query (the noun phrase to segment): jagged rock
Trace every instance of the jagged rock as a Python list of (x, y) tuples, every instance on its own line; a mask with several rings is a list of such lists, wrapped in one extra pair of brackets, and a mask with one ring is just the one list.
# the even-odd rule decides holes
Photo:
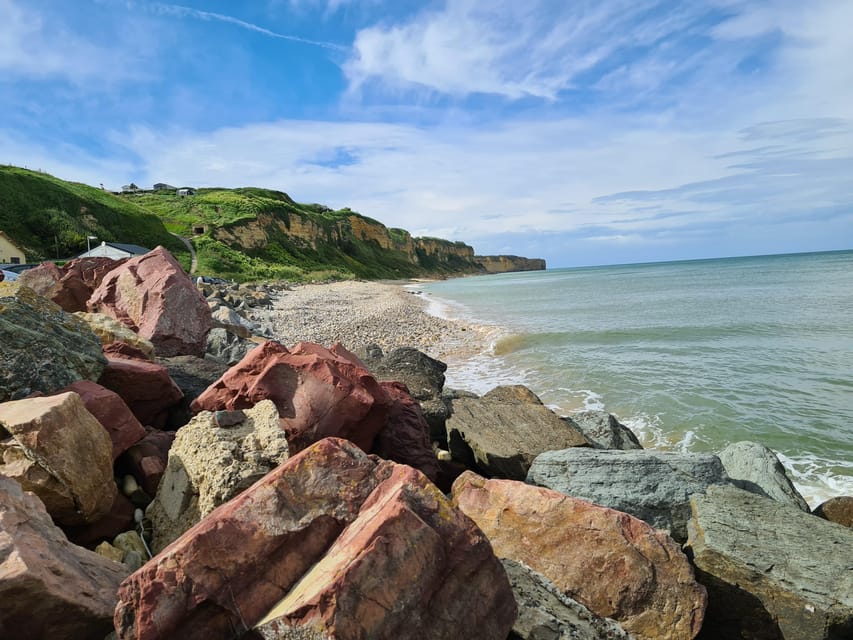
[(218, 506), (237, 495), (288, 458), (288, 446), (285, 434), (280, 428), (277, 408), (268, 399), (243, 413), (243, 419), (240, 423), (221, 427), (214, 412), (203, 412), (178, 431), (171, 447), (165, 472), (154, 500), (146, 510), (154, 530), (153, 548), (158, 551), (174, 540)]
[(366, 451), (370, 451), (376, 435), (385, 425), (391, 402), (387, 394), (356, 357), (337, 343), (330, 349), (311, 343), (299, 343), (289, 350), (277, 342), (267, 341), (254, 349), (239, 363), (228, 371), (191, 404), (193, 411), (209, 410), (240, 409), (253, 406), (263, 399), (271, 399), (277, 406), (292, 452), (296, 452), (325, 437), (342, 437), (350, 440)]
[(88, 257), (71, 260), (60, 268), (51, 262), (43, 263), (32, 269), (24, 271), (19, 278), (20, 283), (31, 288), (41, 295), (53, 301), (68, 313), (86, 311), (88, 300), (95, 288), (99, 285), (106, 273), (122, 264), (124, 260), (118, 261), (103, 257)]
[(710, 486), (706, 493), (693, 496), (691, 502), (693, 516), (688, 524), (689, 534), (687, 545), (691, 552), (699, 580), (708, 587), (710, 604), (703, 633), (706, 638), (742, 638), (746, 640), (839, 640), (853, 636), (853, 531), (803, 512), (799, 508), (748, 492), (733, 486)]
[(203, 356), (205, 349), (207, 335), (211, 327), (211, 314), (207, 303), (180, 265), (164, 247), (158, 247), (143, 255), (129, 260), (108, 273), (89, 299), (88, 309), (112, 316), (152, 342), (159, 356), (190, 355)]
[(245, 319), (232, 309), (225, 305), (213, 303), (209, 305), (211, 309), (211, 316), (213, 327), (222, 328), (233, 334), (242, 338), (248, 338), (258, 331), (257, 325)]
[(411, 397), (406, 386), (398, 382), (384, 382), (380, 384), (391, 399), (393, 404), (389, 412), (386, 425), (377, 435), (372, 452), (383, 458), (414, 467), (423, 473), (432, 481), (436, 481), (439, 474), (439, 466), (430, 441), (429, 428), (418, 403)]
[(808, 504), (794, 486), (787, 474), (785, 468), (772, 450), (756, 442), (740, 441), (729, 445), (718, 454), (726, 472), (736, 485), (747, 490), (794, 506), (806, 512), (810, 512)]
[(77, 312), (73, 315), (85, 321), (100, 340), (103, 347), (118, 343), (123, 343), (138, 350), (146, 357), (142, 359), (151, 359), (154, 355), (154, 347), (152, 343), (111, 316), (100, 313)]
[(378, 380), (398, 382), (405, 384), (413, 398), (417, 400), (430, 427), (430, 436), (432, 441), (436, 441), (447, 447), (446, 422), (450, 412), (448, 404), (442, 396), (447, 365), (412, 347), (402, 347), (393, 349), (386, 356), (378, 345), (372, 344), (362, 349), (358, 354)]
[(637, 450), (643, 448), (635, 434), (627, 427), (619, 422), (617, 418), (605, 411), (593, 410), (589, 410), (574, 413), (567, 417), (587, 438), (595, 449)]
[(130, 344), (123, 342), (113, 342), (103, 346), (102, 350), (105, 357), (110, 358), (116, 358), (146, 362), (152, 362), (153, 358), (148, 356), (145, 352)]
[(418, 471), (367, 455), (350, 442), (329, 437), (289, 459), (235, 499), (219, 507), (126, 580), (119, 589), (120, 600), (114, 619), (119, 639), (202, 638), (235, 637), (257, 626), (256, 635), (272, 638), (328, 636), (334, 638), (458, 637), (463, 619), (467, 638), (505, 639), (517, 612), (506, 576), (484, 536), (470, 520), (452, 508), (441, 493)]
[(57, 523), (72, 525), (95, 522), (108, 513), (117, 492), (112, 473), (112, 446), (108, 435), (96, 418), (87, 411), (79, 395), (71, 392), (52, 396), (0, 403), (0, 453), (2, 457), (0, 472), (20, 482), (26, 490), (31, 491), (41, 498), (48, 511)]
[(115, 547), (108, 542), (104, 541), (96, 546), (94, 550), (95, 553), (108, 559), (121, 564), (124, 555), (123, 551)]
[(208, 358), (200, 358), (196, 356), (174, 356), (176, 357), (158, 359), (158, 363), (166, 367), (168, 374), (183, 394), (183, 398), (169, 409), (168, 417), (166, 423), (167, 427), (176, 429), (188, 423), (194, 413), (191, 409), (192, 402), (227, 371), (228, 367), (224, 364)]
[(223, 328), (214, 327), (208, 335), (205, 355), (229, 366), (234, 365), (244, 358), (249, 351), (257, 346), (257, 343), (234, 334)]
[(692, 494), (702, 492), (710, 485), (730, 482), (717, 456), (707, 454), (666, 452), (648, 450), (632, 451), (581, 449), (576, 448), (543, 453), (533, 462), (526, 482), (552, 489), (568, 495), (628, 513), (671, 535), (679, 543), (687, 538), (686, 523), (690, 516), (689, 498)]
[(555, 491), (510, 480), (486, 480), (469, 471), (458, 478), (453, 487), (453, 503), (474, 520), (489, 539), (498, 557), (520, 561), (546, 576), (566, 595), (578, 601), (600, 616), (616, 619), (623, 628), (640, 639), (658, 640), (693, 639), (701, 627), (707, 599), (705, 589), (696, 582), (691, 566), (677, 544), (662, 532), (629, 515), (564, 495)]
[(176, 434), (156, 429), (148, 428), (145, 437), (121, 456), (117, 462), (116, 468), (133, 476), (146, 494), (153, 498), (157, 491), (158, 487), (166, 468), (169, 450)]
[(112, 616), (117, 600), (118, 585), (129, 573), (122, 565), (70, 543), (52, 521), (41, 501), (34, 495), (24, 491), (15, 480), (0, 476), (0, 638), (66, 638), (78, 640), (102, 640), (112, 629)]
[(181, 401), (184, 395), (171, 378), (166, 368), (158, 363), (111, 357), (98, 382), (121, 397), (136, 417), (143, 425), (161, 428), (167, 424), (170, 409)]
[(96, 418), (108, 433), (112, 446), (112, 456), (113, 460), (145, 436), (145, 429), (118, 394), (94, 382), (88, 381), (78, 381), (63, 388), (61, 392), (73, 392), (79, 395), (88, 411)]
[(583, 605), (565, 595), (547, 578), (523, 563), (509, 559), (503, 559), (502, 563), (512, 586), (519, 612), (508, 640), (631, 640), (631, 636), (614, 621), (596, 615)]
[(853, 528), (853, 496), (840, 496), (831, 499), (824, 502), (815, 509), (813, 514), (829, 521), (851, 528)]
[(0, 402), (23, 398), (35, 392), (52, 393), (66, 385), (81, 379), (97, 379), (107, 363), (101, 352), (101, 344), (86, 323), (63, 310), (57, 305), (17, 282), (0, 282)]
[(452, 414), (447, 423), (448, 444), (453, 457), (493, 477), (524, 480), (533, 459), (542, 452), (571, 447), (590, 447), (589, 443), (583, 434), (547, 408), (535, 394), (524, 386), (498, 386), (480, 398), (458, 398), (452, 401)]

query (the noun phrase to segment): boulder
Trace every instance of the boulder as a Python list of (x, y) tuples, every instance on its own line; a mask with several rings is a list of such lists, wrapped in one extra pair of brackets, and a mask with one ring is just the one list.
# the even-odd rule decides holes
[(383, 458), (414, 467), (423, 473), (434, 483), (439, 475), (439, 465), (430, 440), (429, 427), (418, 404), (410, 395), (405, 385), (397, 382), (384, 382), (380, 384), (388, 395), (392, 402), (385, 427), (377, 435), (372, 452)]
[(117, 319), (153, 343), (157, 354), (161, 356), (192, 355), (203, 356), (205, 349), (207, 336), (212, 324), (210, 310), (204, 298), (172, 255), (161, 246), (143, 255), (129, 260), (108, 273), (89, 299), (88, 310), (104, 313)]
[(87, 302), (95, 288), (99, 285), (106, 273), (122, 264), (124, 260), (118, 261), (104, 257), (88, 257), (71, 260), (60, 268), (51, 262), (45, 262), (32, 269), (23, 272), (19, 279), (21, 283), (33, 289), (38, 293), (56, 303), (68, 313), (87, 311)]
[(590, 447), (589, 443), (582, 433), (547, 408), (535, 394), (524, 386), (498, 386), (480, 398), (461, 398), (453, 400), (451, 417), (447, 420), (447, 435), (450, 451), (453, 457), (490, 476), (524, 481), (533, 459), (542, 452), (571, 447)]
[(330, 349), (311, 343), (299, 343), (289, 350), (277, 342), (268, 340), (251, 351), (191, 404), (193, 411), (210, 411), (248, 408), (265, 399), (271, 399), (277, 407), (293, 454), (326, 436), (342, 437), (352, 441), (365, 451), (370, 451), (377, 433), (384, 427), (392, 404), (387, 394), (356, 357), (337, 343)]
[(15, 480), (0, 476), (0, 638), (70, 638), (82, 640), (102, 640), (112, 629), (112, 615), (117, 602), (117, 587), (128, 573), (122, 565), (70, 543), (52, 521), (41, 501), (34, 495), (24, 491)]
[(57, 523), (71, 525), (95, 522), (107, 514), (112, 506), (117, 490), (113, 477), (112, 460), (112, 444), (105, 430), (94, 416), (87, 411), (79, 395), (71, 392), (54, 396), (25, 399), (0, 404), (0, 451), (2, 455), (1, 473), (13, 478), (42, 499), (48, 511)]
[(219, 507), (127, 579), (120, 588), (114, 623), (119, 639), (183, 638), (189, 640), (239, 636), (255, 627), (255, 637), (280, 638), (322, 637), (341, 638), (457, 637), (464, 619), (466, 638), (506, 638), (516, 614), (510, 586), (485, 537), (470, 520), (452, 508), (442, 494), (418, 471), (367, 455), (350, 441), (328, 438), (295, 455), (236, 498)]
[(143, 425), (161, 428), (167, 424), (170, 409), (180, 402), (184, 395), (169, 375), (168, 370), (160, 364), (144, 361), (109, 357), (107, 366), (98, 381), (103, 386), (119, 395), (137, 418)]
[(588, 410), (571, 414), (567, 419), (583, 433), (595, 449), (635, 450), (643, 448), (635, 434), (627, 427), (619, 422), (617, 418), (605, 411), (595, 410)]
[(741, 441), (729, 445), (718, 454), (727, 474), (737, 486), (757, 494), (792, 505), (806, 512), (811, 512), (808, 504), (795, 487), (787, 474), (784, 466), (772, 450), (758, 443), (747, 441)]
[(144, 428), (119, 395), (94, 382), (86, 380), (73, 383), (63, 388), (60, 392), (73, 392), (79, 395), (88, 411), (97, 419), (104, 428), (109, 436), (112, 444), (112, 455), (113, 461), (131, 446), (143, 438), (146, 433)]
[(249, 351), (257, 346), (255, 342), (238, 336), (225, 330), (227, 329), (214, 327), (208, 335), (205, 356), (229, 366), (234, 365), (244, 358)]
[(689, 498), (692, 494), (702, 492), (710, 485), (730, 482), (719, 459), (711, 454), (667, 452), (647, 450), (635, 451), (575, 449), (546, 452), (536, 458), (527, 477), (527, 482), (631, 514), (658, 529), (666, 531), (678, 542), (684, 542), (687, 536), (686, 523), (690, 516)]
[(852, 638), (853, 631), (853, 531), (805, 513), (799, 508), (730, 486), (710, 486), (706, 493), (693, 496), (691, 503), (693, 515), (688, 525), (689, 535), (687, 546), (691, 552), (699, 580), (708, 587), (710, 604), (702, 637), (721, 638), (807, 640)]
[(280, 429), (278, 414), (274, 404), (267, 400), (246, 411), (230, 412), (203, 412), (178, 431), (170, 449), (166, 469), (155, 498), (146, 511), (154, 529), (153, 548), (158, 551), (174, 540), (218, 506), (232, 498), (261, 478), (288, 458), (288, 445), (284, 432)]
[(497, 556), (523, 562), (552, 581), (564, 594), (580, 602), (601, 617), (613, 618), (638, 639), (691, 639), (700, 631), (707, 600), (705, 589), (696, 582), (691, 566), (677, 544), (662, 532), (627, 514), (579, 500), (548, 489), (509, 480), (486, 480), (469, 471), (458, 478), (453, 487), (453, 503), (474, 520), (489, 539)]
[(117, 461), (116, 468), (123, 473), (128, 473), (134, 477), (144, 492), (151, 498), (155, 495), (167, 465), (168, 454), (176, 434), (156, 429), (148, 428), (144, 438), (125, 452)]
[(77, 312), (73, 315), (85, 321), (99, 339), (103, 347), (107, 347), (116, 343), (122, 343), (136, 349), (145, 357), (140, 359), (151, 360), (154, 355), (154, 344), (111, 316), (100, 313)]
[(631, 640), (631, 636), (614, 621), (596, 615), (583, 605), (565, 595), (549, 580), (523, 563), (509, 559), (503, 559), (502, 563), (512, 586), (519, 612), (508, 640)]
[(841, 496), (830, 499), (824, 502), (815, 509), (813, 514), (834, 523), (840, 524), (849, 528), (853, 528), (853, 496)]
[(170, 377), (182, 392), (183, 396), (179, 403), (170, 408), (168, 418), (166, 423), (167, 427), (176, 429), (188, 423), (192, 417), (193, 413), (191, 406), (192, 402), (227, 371), (228, 367), (224, 364), (208, 358), (200, 358), (196, 356), (176, 356), (168, 358), (159, 358), (157, 362), (166, 368)]
[(23, 398), (37, 392), (52, 393), (66, 385), (81, 379), (97, 379), (106, 364), (99, 341), (85, 322), (65, 312), (56, 304), (36, 294), (33, 290), (23, 286), (17, 282), (0, 282), (0, 402)]
[(102, 350), (105, 357), (110, 358), (118, 358), (143, 362), (152, 362), (153, 358), (148, 356), (146, 353), (128, 343), (122, 342), (113, 342), (103, 346)]
[(221, 328), (241, 338), (248, 338), (259, 330), (257, 326), (244, 318), (231, 308), (226, 305), (215, 303), (209, 303), (211, 311), (212, 327)]

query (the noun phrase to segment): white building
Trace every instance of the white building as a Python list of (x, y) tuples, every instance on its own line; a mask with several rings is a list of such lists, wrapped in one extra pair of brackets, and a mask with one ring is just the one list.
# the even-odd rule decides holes
[(93, 257), (107, 257), (115, 260), (142, 255), (149, 252), (151, 250), (137, 245), (117, 243), (102, 241), (101, 244), (88, 251), (75, 256), (76, 258)]

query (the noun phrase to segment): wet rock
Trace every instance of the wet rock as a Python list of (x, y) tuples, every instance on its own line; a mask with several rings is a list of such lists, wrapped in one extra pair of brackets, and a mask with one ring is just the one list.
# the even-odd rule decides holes
[(25, 489), (39, 496), (56, 522), (65, 525), (78, 525), (97, 521), (108, 513), (117, 492), (112, 470), (112, 446), (108, 435), (96, 418), (87, 410), (77, 393), (70, 392), (54, 396), (33, 398), (0, 404), (0, 453), (2, 457), (0, 472), (20, 482)]
[(236, 498), (218, 508), (126, 580), (119, 589), (120, 602), (116, 609), (115, 626), (120, 639), (233, 637), (256, 627), (260, 637), (317, 637), (455, 637), (464, 618), (466, 637), (505, 639), (515, 617), (515, 606), (506, 576), (481, 532), (464, 516), (452, 509), (440, 492), (416, 470), (368, 456), (350, 442), (328, 438), (295, 455)]
[(88, 301), (88, 310), (107, 314), (122, 322), (153, 343), (157, 354), (165, 357), (179, 355), (203, 355), (211, 322), (210, 310), (204, 298), (198, 291), (180, 265), (164, 247), (158, 247), (148, 253), (131, 259), (108, 273)]
[(689, 563), (677, 544), (662, 532), (627, 514), (602, 507), (543, 488), (508, 480), (487, 480), (467, 471), (453, 485), (453, 503), (474, 520), (487, 536), (498, 556), (523, 562), (549, 579), (566, 595), (578, 601), (600, 616), (616, 619), (624, 629), (637, 637), (651, 639), (692, 639), (701, 629), (706, 603), (706, 591), (696, 581)]
[(755, 442), (742, 441), (731, 444), (721, 451), (718, 455), (729, 477), (742, 488), (794, 506), (806, 512), (810, 512), (808, 504), (794, 486), (787, 474), (784, 467), (774, 452), (768, 448)]
[(16, 282), (0, 282), (0, 401), (20, 399), (35, 392), (52, 393), (77, 380), (98, 378), (107, 363), (101, 352), (101, 344), (86, 323), (62, 310), (58, 305), (38, 295), (32, 290)]
[(71, 638), (83, 640), (102, 640), (112, 629), (112, 616), (117, 600), (118, 585), (129, 574), (122, 565), (68, 542), (63, 533), (54, 525), (40, 500), (32, 494), (24, 491), (15, 480), (0, 476), (0, 638)]
[(493, 477), (524, 480), (534, 458), (542, 452), (571, 447), (590, 447), (589, 442), (582, 433), (548, 409), (535, 394), (523, 385), (497, 387), (480, 398), (458, 398), (452, 401), (452, 414), (447, 423), (448, 444), (453, 457)]
[(702, 637), (721, 638), (808, 640), (853, 638), (853, 568), (852, 564), (853, 531), (805, 513), (799, 508), (730, 486), (710, 486), (706, 493), (693, 496), (691, 503), (693, 515), (688, 525), (690, 535), (687, 544), (697, 568), (697, 578), (708, 587), (710, 604)]
[(845, 526), (849, 528), (853, 528), (853, 496), (841, 496), (830, 499), (824, 502), (815, 509), (813, 514), (829, 521)]
[(627, 427), (619, 422), (617, 418), (605, 411), (589, 410), (571, 414), (568, 418), (587, 438), (595, 449), (637, 450), (643, 448), (635, 434)]
[(237, 424), (220, 426), (213, 412), (202, 412), (178, 432), (170, 449), (167, 466), (155, 498), (146, 511), (154, 529), (153, 548), (158, 551), (174, 540), (218, 506), (237, 495), (286, 460), (289, 454), (287, 440), (279, 425), (278, 413), (274, 404), (267, 400), (244, 412), (244, 420)]
[(170, 410), (182, 400), (183, 394), (169, 375), (168, 370), (163, 366), (157, 363), (111, 357), (98, 382), (121, 397), (142, 425), (162, 428), (167, 424)]
[(529, 483), (549, 488), (571, 496), (628, 513), (671, 535), (676, 541), (683, 542), (687, 538), (686, 523), (690, 516), (689, 498), (692, 494), (702, 492), (710, 485), (730, 482), (720, 461), (715, 455), (692, 453), (663, 452), (650, 450), (630, 451), (582, 449), (576, 448), (544, 453), (536, 458), (527, 477)]

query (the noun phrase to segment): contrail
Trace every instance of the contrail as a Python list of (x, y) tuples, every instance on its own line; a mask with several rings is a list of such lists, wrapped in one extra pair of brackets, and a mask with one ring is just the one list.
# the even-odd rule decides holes
[(161, 13), (182, 17), (187, 17), (224, 22), (265, 35), (276, 38), (320, 47), (337, 51), (348, 51), (348, 48), (331, 42), (313, 40), (291, 35), (283, 34), (273, 31), (252, 23), (247, 22), (231, 16), (199, 10), (179, 5), (159, 3), (154, 3), (151, 7)]

